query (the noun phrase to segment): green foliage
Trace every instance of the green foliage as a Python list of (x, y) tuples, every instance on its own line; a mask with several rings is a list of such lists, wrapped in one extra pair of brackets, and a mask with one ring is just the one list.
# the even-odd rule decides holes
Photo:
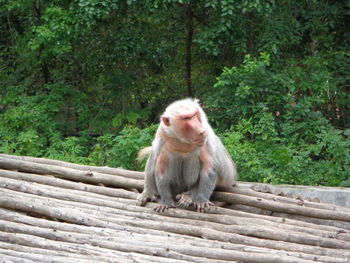
[(51, 136), (55, 134), (57, 123), (54, 122), (54, 116), (58, 111), (63, 102), (61, 97), (57, 94), (53, 94), (50, 96), (43, 94), (35, 96), (23, 96), (22, 93), (24, 89), (21, 87), (12, 87), (8, 94), (4, 97), (3, 102), (5, 105), (9, 105), (13, 104), (18, 106), (13, 106), (6, 110), (6, 112), (0, 115), (0, 136), (2, 139), (2, 143), (0, 146), (0, 150), (9, 153), (14, 153), (24, 155), (28, 155), (39, 156), (43, 154), (45, 148), (49, 142)]
[(140, 170), (140, 169), (144, 168), (144, 164), (141, 165), (136, 162), (137, 154), (142, 148), (146, 147), (151, 145), (157, 126), (157, 124), (148, 128), (142, 130), (138, 128), (129, 126), (125, 127), (121, 132), (120, 135), (115, 136), (111, 134), (106, 134), (98, 138), (97, 142), (89, 156), (89, 159), (92, 164), (106, 165), (112, 167), (122, 167), (126, 169)]
[(56, 56), (67, 53), (72, 50), (71, 40), (74, 34), (74, 21), (72, 18), (73, 13), (69, 11), (56, 6), (57, 7), (49, 7), (45, 9), (45, 14), (42, 18), (42, 24), (37, 26), (33, 26), (32, 30), (34, 35), (27, 45), (33, 50), (39, 50), (45, 45), (45, 57)]
[(214, 121), (225, 124), (221, 129), (231, 128), (223, 134), (224, 141), (233, 157), (237, 161), (241, 179), (246, 180), (273, 183), (334, 185), (347, 185), (350, 165), (350, 139), (343, 131), (334, 129), (322, 112), (331, 100), (333, 80), (332, 73), (320, 63), (321, 58), (312, 57), (301, 65), (288, 64), (282, 73), (273, 70), (267, 57), (264, 53), (259, 60), (248, 56), (242, 66), (224, 70), (215, 86), (215, 92), (211, 99), (211, 107), (215, 109), (211, 116)]
[[(238, 165), (241, 179), (279, 183), (338, 185), (349, 185), (350, 84), (349, 61), (350, 56), (349, 1), (327, 1), (221, 0), (194, 1), (186, 0), (106, 1), (88, 0), (61, 1), (53, 0), (0, 0), (0, 152), (22, 155), (42, 156), (81, 163), (116, 166), (132, 169), (142, 169), (134, 160), (137, 151), (151, 143), (156, 127), (146, 128), (159, 121), (159, 116), (167, 104), (186, 95), (186, 59), (189, 55), (187, 47), (191, 47), (191, 77), (194, 95), (202, 100), (211, 122), (222, 137)], [(192, 25), (192, 43), (188, 42), (190, 17)]]
[(50, 146), (45, 153), (45, 157), (53, 159), (67, 161), (71, 162), (84, 164), (89, 162), (89, 159), (87, 157), (89, 151), (88, 142), (88, 136), (76, 137), (70, 137), (62, 138), (59, 136), (55, 136), (57, 137), (53, 138)]

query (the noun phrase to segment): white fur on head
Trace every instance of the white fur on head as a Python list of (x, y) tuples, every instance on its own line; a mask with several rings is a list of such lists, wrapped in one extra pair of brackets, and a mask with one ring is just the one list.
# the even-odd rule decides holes
[(166, 109), (162, 116), (170, 118), (170, 119), (181, 114), (186, 114), (192, 112), (196, 109), (200, 108), (199, 101), (198, 99), (187, 98), (185, 99), (176, 101), (170, 104)]
[(202, 109), (199, 103), (199, 99), (187, 98), (185, 99), (179, 100), (172, 103), (168, 106), (163, 114), (162, 113), (161, 120), (161, 125), (163, 129), (167, 134), (168, 135), (172, 137), (176, 137), (172, 130), (167, 123), (164, 123), (163, 118), (165, 118), (169, 119), (169, 122), (171, 126), (172, 120), (173, 118), (179, 115), (190, 113), (198, 109), (200, 113), (203, 126), (206, 131), (208, 127), (210, 127), (207, 121), (206, 115)]

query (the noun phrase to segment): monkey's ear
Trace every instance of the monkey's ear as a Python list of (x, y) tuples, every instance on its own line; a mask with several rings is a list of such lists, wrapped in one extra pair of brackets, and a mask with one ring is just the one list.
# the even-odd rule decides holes
[(163, 122), (166, 126), (170, 126), (170, 118), (168, 117), (162, 116), (161, 118)]

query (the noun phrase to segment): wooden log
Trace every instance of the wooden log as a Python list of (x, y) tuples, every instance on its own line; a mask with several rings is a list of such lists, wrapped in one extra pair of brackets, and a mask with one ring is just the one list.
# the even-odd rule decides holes
[[(194, 258), (185, 255), (191, 254), (195, 254), (206, 257), (209, 259), (234, 260), (239, 260), (243, 262), (301, 262), (312, 262), (314, 261), (295, 258), (290, 256), (286, 256), (282, 257), (276, 254), (251, 253), (231, 250), (207, 248), (203, 249), (193, 246), (185, 246), (181, 244), (165, 244), (157, 243), (152, 241), (152, 246), (146, 246), (142, 243), (138, 242), (130, 236), (120, 241), (120, 237), (116, 238), (111, 238), (105, 239), (90, 235), (71, 232), (67, 233), (60, 231), (53, 231), (43, 228), (36, 227), (17, 224), (18, 223), (7, 222), (6, 228), (11, 232), (26, 234), (31, 234), (53, 240), (65, 242), (73, 242), (81, 244), (97, 244), (103, 248), (116, 249), (126, 252), (139, 252), (150, 255), (158, 254), (159, 256), (175, 258), (179, 257), (194, 262), (201, 262)], [(2, 226), (0, 223), (0, 230), (4, 230)]]
[(59, 187), (60, 188), (73, 189), (88, 192), (99, 194), (105, 196), (133, 199), (134, 200), (138, 194), (136, 193), (119, 188), (113, 188), (88, 184), (83, 184), (79, 182), (70, 181), (52, 176), (46, 176), (34, 174), (17, 172), (6, 170), (0, 169), (0, 177), (10, 178), (23, 181), (39, 183), (40, 184)]
[[(293, 220), (286, 218), (275, 218), (275, 217), (259, 215), (217, 207), (213, 207), (207, 214), (191, 213), (189, 214), (183, 210), (178, 214), (178, 210), (171, 209), (168, 213), (173, 216), (191, 218), (196, 220), (198, 216), (207, 217), (203, 220), (229, 224), (230, 218), (226, 219), (227, 215), (231, 215), (245, 218), (240, 221), (249, 222), (251, 221), (264, 226), (268, 222), (275, 224), (283, 224), (284, 228), (295, 227), (302, 227), (307, 232), (319, 231), (317, 230), (326, 231), (331, 237), (334, 233), (338, 233), (342, 230), (339, 228), (325, 226), (319, 223), (315, 224), (309, 223), (302, 221)], [(58, 178), (49, 176), (41, 176), (33, 174), (22, 173), (4, 170), (0, 170), (0, 177), (10, 178), (43, 184), (60, 187), (64, 187), (68, 189), (72, 189), (84, 191), (90, 191), (90, 192), (108, 196), (133, 199), (129, 201), (122, 199), (121, 201), (130, 205), (134, 204), (137, 194), (123, 189), (118, 189), (79, 183), (65, 180)], [(223, 215), (211, 218), (207, 218), (212, 213)], [(342, 239), (344, 235), (337, 235), (338, 238)], [(153, 208), (154, 204), (149, 204), (149, 207)], [(86, 192), (80, 195), (84, 196)]]
[[(317, 225), (308, 223), (256, 215), (216, 207), (206, 214), (179, 209), (170, 209), (161, 215), (150, 210), (155, 204), (150, 203), (145, 207), (135, 206), (136, 193), (119, 189), (83, 184), (45, 176), (0, 170), (0, 207), (22, 211), (51, 218), (58, 218), (60, 223), (22, 215), (16, 212), (16, 219), (11, 218), (12, 212), (0, 210), (0, 229), (7, 232), (0, 232), (0, 239), (9, 234), (8, 238), (18, 241), (19, 235), (37, 238), (41, 236), (55, 243), (62, 238), (61, 242), (79, 243), (83, 247), (94, 248), (102, 244), (102, 248), (112, 252), (121, 252), (125, 254), (140, 252), (142, 256), (153, 257), (159, 253), (160, 258), (180, 261), (203, 262), (204, 257), (209, 258), (205, 262), (223, 262), (235, 260), (243, 262), (285, 262), (285, 257), (292, 262), (347, 262), (350, 257), (349, 233), (339, 228)], [(237, 190), (233, 195), (248, 202), (254, 200), (263, 201), (263, 209), (266, 203), (277, 204), (277, 209), (283, 205), (294, 209), (294, 205), (309, 210), (320, 210), (324, 213), (337, 212), (336, 221), (348, 225), (348, 219), (338, 219), (338, 211), (342, 217), (345, 211), (339, 211), (339, 207), (329, 206), (313, 206), (312, 201), (309, 207), (284, 198), (280, 199), (245, 189), (233, 189)], [(141, 180), (122, 181), (125, 177), (116, 175), (116, 181), (105, 185), (117, 185), (118, 187), (142, 189)], [(33, 165), (14, 158), (0, 157), (0, 165), (9, 165), (28, 172), (27, 167)], [(74, 180), (86, 167), (62, 171), (60, 164), (50, 164), (66, 176), (57, 176)], [(44, 258), (42, 253), (33, 251), (31, 256), (35, 256), (38, 262), (55, 262)], [(35, 166), (44, 174), (50, 170), (42, 164), (33, 161)], [(14, 254), (6, 255), (17, 259), (23, 251), (14, 250)], [(66, 252), (66, 258), (79, 258), (79, 251), (72, 255)], [(106, 256), (97, 251), (94, 257), (104, 260)], [(159, 262), (144, 258), (139, 260), (143, 262)], [(232, 196), (228, 193), (224, 193), (230, 197), (224, 202), (232, 202)], [(268, 261), (263, 261), (261, 255), (270, 256)], [(90, 171), (85, 169), (85, 176), (91, 176)], [(92, 260), (82, 254), (81, 259)], [(0, 251), (9, 249), (1, 247), (2, 241), (0, 245)], [(294, 215), (300, 215), (300, 211), (296, 211)], [(97, 180), (88, 182), (97, 184)], [(71, 223), (65, 225), (62, 220)], [(59, 255), (53, 253), (53, 258)], [(253, 257), (247, 259), (248, 254)], [(319, 244), (325, 247), (314, 246)], [(101, 173), (102, 177), (108, 175)], [(28, 217), (32, 220), (30, 225)], [(73, 171), (73, 176), (68, 175)], [(323, 222), (330, 219), (322, 219)], [(309, 218), (308, 214), (303, 216)]]
[(24, 259), (8, 255), (2, 255), (1, 258), (1, 262), (4, 263), (38, 263), (36, 262), (28, 259)]
[[(69, 224), (61, 222), (49, 221), (44, 219), (36, 218), (31, 217), (20, 213), (7, 210), (3, 209), (0, 209), (0, 219), (24, 224), (29, 225), (36, 226), (58, 230), (72, 232), (84, 233), (89, 234), (100, 236), (124, 236), (129, 233), (127, 231), (110, 229), (89, 226), (89, 227), (79, 225)], [(265, 253), (267, 252), (271, 253), (280, 254), (281, 252), (277, 250), (272, 250), (264, 248), (259, 248), (255, 247), (232, 244), (223, 243), (216, 241), (205, 240), (179, 235), (170, 235), (164, 236), (156, 235), (152, 235), (152, 240), (162, 243), (168, 243), (176, 240), (176, 243), (191, 246), (195, 245), (196, 246), (204, 247), (221, 248), (251, 252)], [(148, 242), (150, 234), (147, 235), (143, 234), (133, 233), (132, 236), (143, 242)]]
[(2, 157), (0, 157), (0, 168), (12, 170), (24, 171), (25, 172), (43, 174), (51, 174), (63, 178), (76, 181), (99, 184), (111, 185), (119, 187), (130, 188), (143, 189), (143, 182), (139, 180), (126, 178), (121, 176), (116, 176), (104, 174), (97, 172), (92, 172), (82, 171), (78, 170), (54, 165), (42, 164), (32, 162), (24, 161)]
[[(87, 257), (85, 259), (83, 255), (78, 256), (78, 255), (73, 256), (69, 256), (65, 253), (62, 252), (61, 255), (49, 255), (47, 254), (45, 255), (33, 253), (34, 252), (28, 253), (20, 252), (13, 249), (2, 249), (0, 246), (0, 255), (5, 255), (21, 259), (29, 260), (33, 262), (56, 262), (69, 263), (77, 260), (82, 263), (94, 263), (103, 259), (99, 257), (91, 257), (91, 255), (89, 260)], [(104, 261), (108, 260), (105, 257)], [(131, 262), (133, 261), (129, 261), (127, 262)]]
[[(68, 168), (90, 172), (93, 171), (101, 173), (108, 174), (117, 175), (135, 179), (143, 180), (144, 176), (143, 172), (132, 171), (119, 168), (101, 167), (95, 166), (81, 165), (62, 161), (43, 158), (39, 158), (23, 156), (17, 156), (4, 154), (0, 154), (0, 157), (26, 161), (42, 164), (46, 164), (60, 166)], [(259, 192), (255, 191), (251, 189), (245, 189), (234, 187), (236, 188), (225, 188), (225, 192), (230, 192), (245, 195), (263, 198), (269, 200), (284, 202), (289, 204), (293, 204), (308, 207), (323, 209), (328, 209), (334, 211), (342, 211), (340, 212), (349, 211), (350, 213), (350, 208), (343, 207), (330, 204), (324, 203), (311, 202), (306, 200), (299, 200), (276, 195)]]
[(291, 214), (298, 214), (310, 217), (318, 218), (323, 219), (340, 220), (341, 221), (350, 222), (350, 213), (346, 213), (338, 211), (333, 211), (324, 209), (308, 208), (295, 205), (288, 205), (281, 203), (277, 202), (273, 202), (260, 198), (258, 198), (236, 194), (220, 192), (214, 192), (212, 198), (217, 201), (235, 203), (256, 207), (278, 212), (283, 212)]
[[(90, 259), (92, 258), (107, 261), (112, 258), (122, 257), (126, 255), (117, 251), (110, 250), (97, 247), (81, 245), (72, 243), (72, 247), (67, 244), (67, 246), (63, 246), (57, 242), (56, 246), (51, 246), (47, 242), (45, 246), (41, 246), (46, 241), (50, 242), (51, 241), (43, 238), (36, 238), (35, 236), (27, 235), (23, 235), (32, 241), (29, 242), (25, 240), (21, 242), (21, 238), (17, 238), (15, 232), (11, 239), (7, 237), (7, 240), (11, 240), (11, 242), (0, 242), (0, 248), (5, 249), (12, 250), (25, 253), (31, 253), (44, 255), (49, 256), (61, 256), (63, 255), (69, 258), (73, 258), (77, 259), (82, 258)], [(9, 237), (8, 232), (0, 232), (0, 235), (3, 236), (7, 235)], [(38, 243), (31, 244), (36, 241)], [(54, 242), (51, 243), (54, 244)]]
[[(48, 221), (43, 219), (30, 217), (17, 212), (3, 211), (0, 208), (0, 218), (5, 219), (11, 222), (17, 222), (25, 224), (54, 229), (57, 231), (64, 231), (84, 233), (100, 236), (120, 236), (125, 236), (126, 233), (122, 234), (120, 233), (126, 231), (114, 231), (110, 229), (92, 227), (88, 227), (70, 224), (66, 224), (61, 222)], [(312, 255), (290, 252), (286, 253), (282, 251), (241, 245), (237, 245), (229, 243), (222, 243), (217, 241), (213, 242), (209, 240), (205, 241), (187, 237), (179, 236), (175, 236), (176, 240), (175, 244), (180, 244), (188, 246), (199, 246), (205, 248), (207, 247), (229, 249), (248, 252), (265, 253), (270, 253), (279, 254), (280, 256), (287, 255), (313, 260), (316, 255)], [(166, 243), (175, 242), (174, 237), (165, 236), (152, 236), (152, 243), (159, 243), (159, 246)], [(143, 234), (139, 234), (133, 233), (133, 237), (137, 238), (138, 242), (147, 244), (149, 242), (150, 238)], [(318, 260), (326, 262), (339, 262), (339, 260), (333, 257), (317, 256)], [(52, 253), (52, 251), (48, 253)]]
[[(283, 224), (278, 225), (265, 222), (260, 222), (265, 226), (262, 230), (259, 224), (250, 222), (241, 223), (241, 221), (234, 218), (227, 219), (226, 224), (230, 224), (228, 227), (221, 224), (223, 218), (219, 219), (213, 215), (209, 215), (196, 213), (192, 213), (192, 218), (187, 219), (191, 213), (187, 211), (186, 215), (181, 216), (180, 213), (177, 213), (178, 218), (172, 217), (167, 218), (169, 222), (192, 224), (198, 222), (191, 219), (210, 221), (215, 221), (220, 224), (201, 222), (202, 225), (208, 225), (214, 229), (234, 233), (271, 239), (304, 244), (311, 244), (329, 247), (337, 247), (341, 248), (344, 244), (337, 242), (335, 238), (342, 238), (349, 241), (349, 233), (341, 233), (337, 232), (331, 233), (325, 233), (321, 231), (307, 231), (301, 228), (297, 229), (293, 229), (287, 227)], [(160, 220), (159, 216), (155, 214), (148, 214), (147, 217), (143, 214), (137, 214), (145, 209), (119, 203), (119, 199), (110, 200), (104, 196), (93, 194), (84, 194), (80, 191), (70, 190), (62, 191), (54, 187), (40, 185), (4, 178), (0, 183), (0, 187), (19, 191), (18, 190), (33, 194), (61, 199), (75, 201), (79, 203), (85, 203), (95, 205), (102, 207), (104, 206), (128, 211), (129, 213), (124, 212), (123, 215), (136, 216), (143, 218), (150, 218), (154, 220)], [(279, 232), (282, 227), (286, 231)], [(302, 235), (299, 234), (302, 230)]]
[(291, 198), (282, 196), (274, 195), (274, 194), (258, 192), (251, 189), (245, 189), (237, 187), (220, 187), (222, 188), (221, 189), (217, 191), (227, 192), (255, 197), (262, 198), (266, 200), (276, 201), (288, 204), (296, 205), (300, 206), (320, 209), (324, 209), (333, 211), (348, 212), (350, 213), (350, 208), (335, 205), (326, 203), (310, 202), (312, 201)]
[[(54, 160), (43, 158), (39, 158), (23, 156), (17, 156), (4, 154), (0, 154), (0, 158), (1, 157), (32, 162), (42, 164), (46, 164), (60, 166), (68, 168), (90, 172), (93, 171), (101, 173), (122, 176), (135, 179), (143, 180), (144, 176), (143, 172), (132, 171), (119, 168), (102, 167), (96, 166), (81, 165), (58, 160)], [(295, 199), (261, 192), (255, 191), (251, 189), (233, 188), (227, 188), (227, 186), (223, 192), (230, 192), (245, 195), (263, 198), (269, 200), (284, 202), (289, 204), (293, 204), (308, 207), (323, 209), (328, 209), (334, 211), (349, 211), (350, 213), (350, 208), (324, 203), (311, 202), (311, 201)]]
[[(110, 249), (89, 244), (90, 243), (80, 244), (73, 242), (68, 242), (52, 240), (45, 238), (39, 237), (34, 235), (30, 235), (19, 233), (0, 232), (0, 237), (1, 243), (9, 243), (18, 245), (11, 249), (18, 247), (29, 247), (31, 251), (40, 251), (45, 250), (47, 253), (46, 257), (50, 258), (51, 253), (57, 253), (63, 252), (63, 254), (67, 253), (71, 254), (76, 253), (85, 253), (94, 258), (96, 254), (99, 257), (104, 257), (108, 256), (109, 260), (107, 262), (150, 262), (159, 262), (163, 263), (176, 262), (174, 263), (189, 262), (172, 258), (167, 258), (159, 257), (152, 255), (147, 255), (131, 251), (127, 252), (123, 251), (118, 251), (117, 249), (111, 248)], [(75, 261), (71, 259), (69, 262)]]
[[(134, 217), (128, 219), (119, 215), (114, 212), (115, 217), (111, 217), (111, 212), (106, 219), (101, 214), (93, 205), (90, 209), (86, 210), (76, 207), (76, 203), (64, 201), (51, 201), (50, 198), (30, 197), (31, 195), (16, 192), (12, 195), (10, 190), (1, 189), (0, 193), (6, 192), (6, 198), (0, 201), (0, 206), (17, 209), (23, 211), (28, 211), (64, 220), (68, 222), (97, 226), (121, 229), (128, 226), (128, 231), (133, 231), (130, 226), (138, 230), (143, 229), (143, 233), (151, 232), (156, 235), (160, 235), (165, 231), (172, 233), (177, 233), (196, 236), (214, 240), (244, 244), (249, 244), (253, 246), (263, 247), (267, 247), (289, 251), (306, 252), (312, 254), (318, 254), (332, 256), (336, 253), (341, 258), (345, 258), (350, 255), (344, 251), (313, 247), (306, 246), (289, 243), (266, 240), (259, 240), (255, 238), (246, 237), (232, 234), (218, 233), (214, 230), (209, 229), (209, 231), (200, 227), (192, 227), (176, 224), (170, 224), (165, 221), (134, 220)], [(84, 218), (84, 213), (89, 218)], [(100, 215), (98, 220), (96, 214)]]
[[(325, 223), (329, 223), (330, 225), (334, 225), (330, 223), (332, 222), (323, 222)], [(127, 184), (128, 187), (134, 186), (132, 185)], [(349, 229), (350, 229), (350, 225), (349, 227), (346, 228)], [(68, 176), (68, 178), (69, 178), (69, 177)], [(139, 186), (140, 186), (140, 185), (139, 184)], [(258, 201), (258, 203), (259, 203), (259, 202)]]
[[(117, 238), (99, 239), (94, 236), (76, 233), (67, 233), (55, 231), (51, 231), (41, 227), (36, 233), (28, 235), (30, 239), (37, 236), (42, 237), (43, 235), (45, 240), (51, 240), (68, 243), (77, 243), (81, 245), (87, 245), (112, 250), (119, 250), (114, 257), (118, 259), (113, 262), (135, 262), (135, 259), (130, 259), (129, 252), (134, 254), (138, 253), (147, 255), (151, 258), (145, 261), (148, 262), (155, 262), (153, 261), (164, 262), (202, 262), (202, 259), (177, 253), (168, 249), (147, 247), (141, 246), (131, 239), (124, 239), (120, 242)], [(16, 234), (20, 236), (24, 232), (31, 232), (36, 227), (24, 227), (8, 222), (8, 229), (16, 232)], [(215, 260), (208, 259), (208, 262), (216, 263), (219, 261)], [(156, 260), (161, 256), (162, 260)], [(151, 256), (158, 256), (157, 259)], [(98, 261), (98, 257), (94, 262)]]
[(103, 167), (97, 166), (92, 166), (76, 164), (68, 162), (58, 160), (54, 160), (45, 158), (39, 158), (23, 156), (19, 156), (3, 154), (0, 154), (0, 157), (8, 158), (13, 159), (31, 162), (42, 164), (46, 164), (59, 166), (73, 169), (85, 171), (90, 172), (96, 172), (106, 174), (116, 175), (134, 179), (143, 180), (144, 178), (144, 173), (142, 172), (128, 170), (120, 168), (112, 168), (107, 166)]
[(317, 218), (314, 218), (306, 216), (301, 215), (284, 213), (278, 212), (274, 212), (273, 215), (275, 217), (284, 218), (294, 220), (298, 220), (296, 221), (308, 223), (321, 225), (323, 224), (340, 229), (343, 229), (349, 231), (350, 229), (350, 225), (348, 222), (332, 220), (325, 220)]
[[(88, 174), (77, 170), (50, 165), (45, 165), (23, 161), (0, 157), (0, 167), (8, 169), (16, 169), (28, 172), (35, 172), (47, 174), (51, 173), (62, 177), (79, 181), (84, 181), (97, 183), (98, 182), (106, 184), (113, 184), (122, 187), (142, 189), (144, 184), (141, 181), (132, 179), (128, 179), (121, 177), (114, 177), (98, 173)], [(213, 199), (218, 201), (236, 203), (253, 206), (278, 212), (285, 212), (293, 214), (298, 214), (324, 219), (338, 220), (350, 222), (350, 213), (346, 213), (337, 211), (325, 211), (321, 209), (308, 208), (290, 205), (281, 204), (277, 202), (270, 202), (261, 198), (253, 198), (249, 196), (218, 192), (213, 193)]]

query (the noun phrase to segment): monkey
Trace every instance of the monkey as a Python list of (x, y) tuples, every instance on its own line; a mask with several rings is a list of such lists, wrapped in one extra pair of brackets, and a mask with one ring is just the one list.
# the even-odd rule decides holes
[(161, 202), (153, 209), (158, 212), (162, 212), (169, 208), (178, 206), (185, 208), (192, 206), (199, 212), (204, 212), (210, 208), (214, 204), (209, 200), (216, 186), (234, 186), (237, 174), (236, 166), (219, 138), (214, 132), (208, 122), (207, 117), (197, 99), (189, 98), (176, 101), (169, 105), (161, 116), (159, 126), (152, 144), (151, 151), (146, 164), (145, 171), (144, 191), (138, 196), (136, 204), (143, 207), (148, 201), (157, 202)]

